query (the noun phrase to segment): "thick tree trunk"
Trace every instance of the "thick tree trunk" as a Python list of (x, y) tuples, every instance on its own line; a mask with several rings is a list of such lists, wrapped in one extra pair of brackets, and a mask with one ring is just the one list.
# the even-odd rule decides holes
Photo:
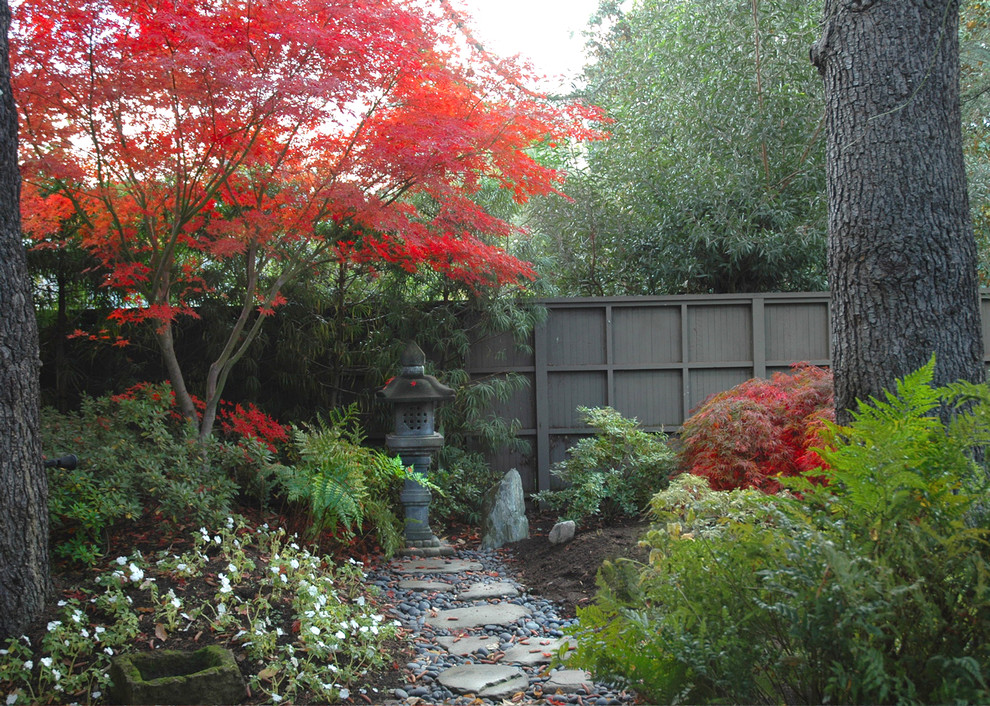
[(826, 100), (829, 275), (832, 298), (832, 362), (835, 374), (837, 412), (840, 422), (848, 422), (856, 403), (892, 387), (894, 380), (924, 365), (934, 352), (937, 359), (936, 382), (984, 379), (975, 243), (970, 220), (962, 149), (959, 98), (958, 0), (825, 0), (823, 35), (811, 50), (812, 60), (823, 76)]
[(7, 35), (10, 23), (10, 12), (7, 0), (0, 0), (0, 639), (16, 634), (43, 610), (49, 587), (47, 483), (42, 461), (39, 432), (40, 366), (38, 335), (21, 235), (19, 207), (20, 179), (17, 161), (17, 120), (10, 83)]

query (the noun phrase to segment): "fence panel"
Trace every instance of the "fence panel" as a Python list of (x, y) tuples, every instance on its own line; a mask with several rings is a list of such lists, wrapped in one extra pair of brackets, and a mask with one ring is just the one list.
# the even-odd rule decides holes
[[(519, 469), (527, 492), (555, 486), (549, 470), (577, 440), (589, 433), (576, 408), (609, 405), (625, 416), (635, 417), (646, 430), (676, 432), (692, 410), (708, 397), (753, 377), (767, 377), (800, 361), (826, 367), (830, 361), (829, 293), (764, 294), (560, 299), (541, 300), (549, 314), (546, 322), (533, 333), (531, 354), (518, 352), (509, 336), (492, 338), (472, 350), (470, 371), (476, 376), (521, 372), (532, 384), (499, 410), (501, 414), (522, 420), (521, 437), (532, 444), (529, 457), (505, 454), (491, 460), (497, 470)], [(984, 292), (982, 301), (984, 345), (990, 355), (990, 292)]]

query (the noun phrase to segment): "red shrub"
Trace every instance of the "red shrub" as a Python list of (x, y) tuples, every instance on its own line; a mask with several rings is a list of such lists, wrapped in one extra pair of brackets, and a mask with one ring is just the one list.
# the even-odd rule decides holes
[[(288, 429), (250, 403), (244, 405), (221, 401), (217, 416), (217, 420), (225, 437), (235, 441), (245, 438), (254, 438), (263, 442), (272, 452), (276, 452), (276, 444), (289, 441)], [(167, 383), (156, 384), (144, 382), (132, 386), (122, 393), (111, 398), (115, 402), (130, 400), (143, 400), (157, 404), (166, 404), (166, 399), (173, 421), (181, 422), (183, 417), (175, 402), (175, 395)], [(193, 395), (193, 403), (201, 414), (205, 408), (205, 403)]]
[(775, 373), (771, 380), (752, 379), (707, 399), (684, 424), (681, 435), (681, 471), (707, 477), (713, 489), (724, 490), (746, 487), (773, 493), (780, 489), (779, 477), (792, 476), (819, 467), (824, 463), (810, 448), (821, 445), (820, 436), (825, 420), (834, 421), (832, 376), (829, 371), (805, 364), (797, 364), (791, 374)]

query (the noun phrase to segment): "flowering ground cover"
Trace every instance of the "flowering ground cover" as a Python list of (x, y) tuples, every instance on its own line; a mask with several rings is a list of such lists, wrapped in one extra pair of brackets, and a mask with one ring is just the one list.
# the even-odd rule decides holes
[(250, 691), (246, 703), (371, 703), (400, 676), (394, 667), (403, 645), (400, 626), (386, 617), (385, 609), (363, 583), (363, 563), (352, 558), (332, 559), (302, 545), (295, 537), (266, 525), (250, 526), (242, 519), (230, 518), (224, 527), (175, 530), (151, 522), (115, 539), (103, 563), (83, 571), (56, 565), (57, 590), (46, 616), (26, 634), (0, 647), (0, 696), (7, 704), (106, 703), (109, 695), (109, 668), (112, 657), (123, 652), (163, 649), (197, 649), (213, 643), (232, 649)]

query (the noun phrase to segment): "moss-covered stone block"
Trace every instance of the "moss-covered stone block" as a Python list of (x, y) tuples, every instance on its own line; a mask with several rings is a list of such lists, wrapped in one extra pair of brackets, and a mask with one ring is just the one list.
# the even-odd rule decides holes
[(218, 646), (209, 646), (194, 652), (167, 650), (121, 655), (114, 659), (111, 668), (111, 697), (116, 704), (153, 705), (201, 704), (205, 705), (236, 704), (243, 700), (247, 693), (242, 676), (231, 651)]

